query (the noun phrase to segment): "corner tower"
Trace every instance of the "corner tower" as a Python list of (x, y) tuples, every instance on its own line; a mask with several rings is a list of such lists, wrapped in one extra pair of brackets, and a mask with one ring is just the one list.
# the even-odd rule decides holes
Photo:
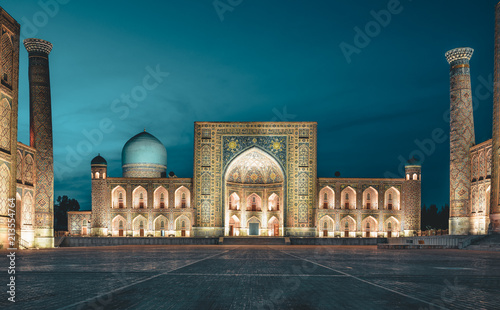
[(99, 155), (91, 161), (92, 194), (92, 207), (91, 230), (91, 236), (107, 236), (108, 208), (106, 207), (107, 195), (106, 185), (107, 171), (107, 163), (105, 159)]
[(446, 52), (446, 58), (450, 65), (450, 215), (449, 226), (451, 235), (465, 235), (469, 233), (469, 226), (468, 211), (470, 208), (470, 186), (471, 169), (470, 148), (475, 144), (470, 70), (469, 62), (474, 50), (471, 48), (458, 48)]
[(35, 162), (36, 189), (35, 206), (35, 246), (42, 248), (53, 247), (53, 217), (54, 195), (53, 152), (52, 123), (50, 82), (49, 67), (49, 60), (48, 56), (52, 49), (52, 44), (48, 41), (33, 38), (24, 40), (24, 45), (29, 54), (29, 77), (30, 99), (30, 146), (38, 150)]
[(414, 159), (410, 159), (405, 166), (405, 180), (403, 184), (403, 199), (404, 207), (403, 211), (404, 221), (404, 227), (403, 227), (405, 236), (413, 236), (417, 231), (421, 229), (421, 166), (420, 162)]

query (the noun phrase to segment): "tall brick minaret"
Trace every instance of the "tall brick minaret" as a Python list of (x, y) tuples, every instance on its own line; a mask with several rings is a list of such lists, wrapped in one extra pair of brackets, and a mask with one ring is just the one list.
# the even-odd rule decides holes
[(48, 56), (52, 49), (52, 43), (42, 40), (33, 38), (24, 40), (24, 44), (29, 54), (29, 77), (30, 99), (30, 146), (36, 148), (37, 152), (35, 163), (36, 175), (35, 218), (35, 246), (40, 248), (53, 247), (53, 216), (54, 194), (53, 152), (52, 122), (50, 80), (49, 73), (49, 61)]
[(450, 234), (455, 235), (465, 235), (469, 233), (469, 220), (468, 218), (470, 206), (470, 184), (471, 168), (470, 147), (475, 145), (470, 70), (469, 61), (473, 53), (473, 49), (469, 48), (457, 48), (447, 52), (446, 57), (450, 65), (450, 218), (449, 222)]
[(493, 114), (492, 150), (492, 164), (490, 210), (490, 220), (492, 224), (493, 231), (496, 233), (500, 233), (500, 156), (500, 2), (496, 7), (495, 32), (495, 40), (494, 47), (495, 45), (494, 60), (494, 91)]

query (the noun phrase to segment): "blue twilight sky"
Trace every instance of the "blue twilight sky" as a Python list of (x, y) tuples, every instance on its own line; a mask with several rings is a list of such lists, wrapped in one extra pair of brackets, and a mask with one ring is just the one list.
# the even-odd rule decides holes
[[(99, 153), (108, 160), (109, 176), (121, 176), (121, 149), (127, 140), (145, 128), (163, 142), (168, 151), (168, 171), (173, 171), (180, 177), (192, 177), (194, 121), (318, 121), (318, 177), (332, 177), (337, 170), (344, 177), (383, 177), (389, 173), (396, 176), (402, 159), (421, 149), (417, 142), (433, 138), (433, 131), (446, 134), (423, 158), (422, 200), (424, 204), (444, 204), (449, 202), (449, 125), (443, 116), (449, 108), (449, 67), (443, 54), (451, 48), (470, 46), (476, 50), (471, 62), (473, 92), (479, 100), (475, 111), (476, 143), (491, 139), (494, 14), (495, 0), (463, 1), (400, 0), (372, 0), (342, 1), (320, 0), (220, 0), (110, 1), (80, 0), (1, 0), (0, 5), (22, 25), (22, 36), (47, 39), (55, 45), (50, 57), (53, 112), (54, 146), (56, 169), (55, 195), (66, 195), (79, 200), (83, 209), (90, 209), (90, 160)], [(27, 51), (20, 49), (19, 141), (29, 144), (29, 104), (27, 70)], [(163, 72), (161, 76), (146, 81), (149, 90), (141, 93), (141, 87), (150, 70)], [(366, 31), (367, 26), (372, 38), (355, 40), (355, 27)], [(341, 48), (349, 45), (358, 50), (347, 59)], [(96, 132), (103, 121), (112, 125), (101, 137)], [(384, 25), (380, 24), (371, 12), (387, 11), (389, 6), (393, 14), (378, 14)], [(133, 97), (131, 108), (121, 101), (124, 95)]]

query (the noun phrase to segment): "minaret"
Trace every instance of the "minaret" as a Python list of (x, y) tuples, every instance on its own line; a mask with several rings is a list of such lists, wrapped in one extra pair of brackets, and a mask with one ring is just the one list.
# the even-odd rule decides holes
[(494, 47), (495, 45), (494, 58), (494, 91), (493, 114), (492, 150), (492, 164), (490, 210), (490, 219), (492, 226), (493, 232), (500, 233), (500, 152), (500, 3), (498, 3), (496, 7), (495, 32), (495, 40)]
[(49, 61), (48, 56), (52, 49), (52, 43), (43, 40), (31, 38), (24, 40), (24, 45), (29, 54), (29, 77), (30, 99), (30, 146), (35, 148), (37, 151), (35, 163), (36, 168), (35, 177), (36, 186), (35, 203), (35, 247), (45, 248), (49, 247), (53, 247), (53, 217), (54, 195), (53, 151), (51, 100), (49, 69)]
[(473, 53), (473, 48), (458, 48), (446, 52), (446, 58), (450, 65), (450, 215), (449, 226), (451, 235), (465, 235), (469, 233), (469, 222), (468, 215), (470, 207), (470, 181), (471, 169), (470, 148), (475, 144), (474, 131), (470, 68), (469, 61)]
[(106, 182), (107, 176), (107, 162), (100, 154), (91, 161), (92, 194), (92, 208), (91, 231), (91, 236), (107, 236), (108, 232), (108, 214), (106, 206), (107, 198)]

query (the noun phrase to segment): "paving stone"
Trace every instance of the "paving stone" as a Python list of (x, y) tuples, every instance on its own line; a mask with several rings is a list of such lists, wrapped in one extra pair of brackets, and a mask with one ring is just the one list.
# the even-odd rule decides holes
[[(422, 250), (402, 251), (380, 250), (372, 246), (229, 246), (131, 246), (80, 248), (62, 248), (46, 250), (19, 251), (16, 263), (16, 304), (7, 302), (7, 294), (3, 291), (0, 309), (25, 309), (420, 309), (500, 309), (500, 254), (493, 252), (446, 250)], [(0, 264), (7, 266), (6, 252), (1, 252)], [(7, 284), (6, 272), (2, 279)]]

